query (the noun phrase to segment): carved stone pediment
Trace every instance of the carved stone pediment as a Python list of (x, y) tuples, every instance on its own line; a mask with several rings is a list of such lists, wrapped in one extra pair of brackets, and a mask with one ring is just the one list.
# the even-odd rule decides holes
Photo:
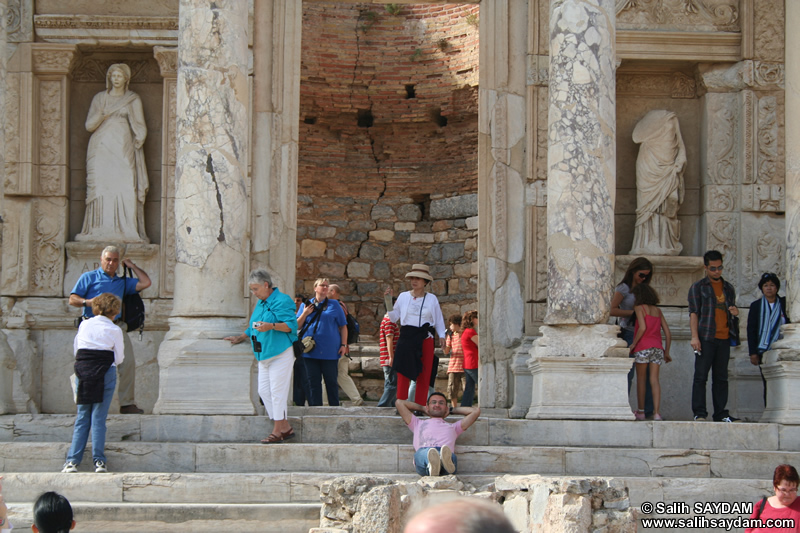
[(45, 41), (54, 42), (86, 43), (95, 44), (99, 42), (107, 43), (115, 41), (149, 45), (174, 45), (177, 41), (178, 17), (164, 16), (68, 15), (35, 15), (33, 24), (36, 36)]
[(740, 31), (739, 4), (738, 0), (616, 0), (617, 22), (617, 29), (677, 29), (699, 31)]

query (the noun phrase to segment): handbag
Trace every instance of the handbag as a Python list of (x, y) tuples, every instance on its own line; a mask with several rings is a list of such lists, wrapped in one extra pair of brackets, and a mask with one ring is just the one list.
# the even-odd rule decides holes
[[(123, 292), (122, 307), (122, 321), (127, 324), (127, 330), (130, 332), (138, 329), (141, 337), (145, 321), (145, 307), (142, 299), (138, 292), (135, 291), (129, 295)], [(134, 275), (126, 265), (123, 270), (124, 292), (127, 285), (126, 279), (130, 271), (130, 278)]]
[(736, 346), (740, 345), (740, 334), (739, 330), (740, 324), (740, 320), (738, 316), (731, 316), (729, 327), (729, 337), (731, 346)]

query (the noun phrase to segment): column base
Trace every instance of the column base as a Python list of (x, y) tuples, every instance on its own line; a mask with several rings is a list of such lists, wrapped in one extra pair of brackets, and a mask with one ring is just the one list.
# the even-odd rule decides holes
[[(229, 341), (220, 340), (225, 335), (235, 334), (230, 328), (224, 334), (206, 320), (171, 320), (171, 331), (159, 347), (158, 358), (160, 372), (158, 399), (153, 409), (153, 414), (218, 414), (255, 415), (256, 411), (251, 396), (252, 371), (255, 360), (247, 342), (232, 347)], [(185, 338), (190, 331), (203, 331), (217, 338)], [(185, 326), (193, 323), (194, 327), (190, 329)]]
[(767, 405), (760, 420), (763, 423), (777, 423), (789, 425), (800, 425), (800, 348), (800, 324), (788, 324), (782, 327), (784, 338), (774, 343), (774, 349), (765, 353), (762, 368), (767, 384)]
[(508, 415), (512, 418), (524, 418), (527, 414), (531, 404), (531, 395), (533, 378), (528, 363), (531, 357), (530, 352), (533, 343), (531, 337), (526, 337), (520, 347), (516, 352), (513, 357), (511, 365), (511, 369), (513, 376), (513, 403)]
[(526, 419), (633, 420), (626, 388), (626, 376), (631, 364), (624, 340), (615, 337), (619, 327), (601, 324), (585, 326), (542, 326), (543, 336), (535, 342), (531, 353), (533, 357), (528, 363), (532, 376), (531, 406), (526, 415)]

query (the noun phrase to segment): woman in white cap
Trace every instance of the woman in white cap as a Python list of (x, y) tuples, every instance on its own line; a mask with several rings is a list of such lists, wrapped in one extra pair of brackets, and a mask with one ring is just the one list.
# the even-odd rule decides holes
[[(392, 322), (400, 321), (400, 334), (392, 367), (397, 373), (397, 399), (407, 401), (409, 382), (414, 379), (419, 383), (426, 384), (430, 382), (434, 356), (434, 335), (438, 336), (440, 344), (444, 348), (446, 330), (439, 302), (435, 295), (426, 292), (425, 287), (432, 279), (428, 265), (414, 264), (411, 271), (405, 275), (411, 286), (411, 290), (400, 294), (388, 315)], [(428, 386), (416, 387), (415, 404), (427, 405)], [(388, 288), (389, 302), (391, 298), (391, 289)]]

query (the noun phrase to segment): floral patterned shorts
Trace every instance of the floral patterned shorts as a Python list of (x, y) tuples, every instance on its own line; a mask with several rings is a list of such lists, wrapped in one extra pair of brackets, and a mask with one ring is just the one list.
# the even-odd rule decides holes
[(647, 363), (664, 364), (665, 362), (664, 350), (657, 348), (651, 348), (640, 351), (634, 353), (635, 363)]

